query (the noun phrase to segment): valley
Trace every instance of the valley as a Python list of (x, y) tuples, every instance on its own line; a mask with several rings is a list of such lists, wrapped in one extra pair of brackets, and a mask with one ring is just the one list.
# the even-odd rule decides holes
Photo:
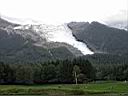
[(17, 96), (28, 95), (32, 96), (36, 95), (56, 95), (60, 96), (60, 94), (66, 96), (64, 95), (95, 96), (128, 96), (128, 83), (127, 85), (128, 77), (128, 32), (127, 30), (115, 28), (105, 25), (95, 21), (91, 22), (92, 23), (86, 22), (74, 22), (66, 23), (59, 25), (51, 25), (35, 23), (24, 24), (11, 22), (0, 17), (0, 95), (13, 95)]

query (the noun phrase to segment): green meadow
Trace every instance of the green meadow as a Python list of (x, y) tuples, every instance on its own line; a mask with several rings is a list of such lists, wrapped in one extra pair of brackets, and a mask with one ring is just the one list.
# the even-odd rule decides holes
[(36, 85), (0, 85), (0, 95), (13, 95), (18, 96), (18, 95), (22, 96), (23, 95), (28, 95), (26, 96), (31, 95), (29, 96), (34, 95), (32, 96), (37, 95), (35, 96), (40, 95), (44, 95), (42, 96), (49, 95), (61, 96), (68, 95), (78, 95), (95, 96), (128, 96), (128, 83), (124, 82), (96, 82), (98, 83), (82, 84), (76, 84), (78, 85), (72, 84), (52, 84)]

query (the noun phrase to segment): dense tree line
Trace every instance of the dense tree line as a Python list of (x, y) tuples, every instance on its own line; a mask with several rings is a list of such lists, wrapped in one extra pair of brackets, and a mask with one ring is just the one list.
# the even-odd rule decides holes
[(6, 64), (2, 62), (0, 64), (0, 83), (3, 84), (25, 84), (42, 83), (75, 83), (75, 79), (74, 72), (76, 70), (73, 70), (76, 65), (79, 69), (79, 73), (77, 75), (78, 83), (81, 83), (90, 81), (95, 79), (95, 71), (93, 67), (89, 61), (81, 58), (78, 58), (76, 59), (68, 60), (70, 59), (63, 60), (49, 61), (44, 63), (32, 64)]
[(128, 80), (128, 55), (123, 55), (107, 54), (96, 54), (92, 55), (88, 55), (81, 58), (88, 59), (96, 70), (97, 71), (96, 74), (96, 80), (122, 80), (120, 81), (124, 80)]
[(109, 64), (107, 65), (103, 65), (97, 66), (97, 70), (96, 75), (98, 76), (96, 76), (98, 80), (112, 80), (123, 81), (128, 80), (128, 64), (115, 64), (111, 65), (113, 64)]
[(34, 84), (53, 83), (86, 83), (91, 81), (100, 80), (116, 80), (121, 81), (128, 80), (128, 64), (109, 64), (111, 63), (105, 64), (95, 64), (90, 63), (90, 61), (82, 57), (78, 57), (80, 58), (62, 60), (50, 61), (41, 63), (33, 64), (6, 64), (2, 62), (0, 62), (0, 83), (3, 84)]
[(83, 57), (81, 58), (83, 58), (88, 60), (95, 66), (99, 65), (97, 66), (102, 65), (106, 65), (111, 64), (109, 65), (118, 64), (128, 64), (128, 55), (122, 55), (110, 54), (96, 53), (92, 55), (81, 56)]

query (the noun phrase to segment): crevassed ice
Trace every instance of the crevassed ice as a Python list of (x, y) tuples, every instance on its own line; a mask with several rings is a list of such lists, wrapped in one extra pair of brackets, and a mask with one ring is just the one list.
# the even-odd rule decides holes
[(41, 38), (46, 38), (50, 43), (50, 41), (55, 42), (63, 42), (69, 44), (73, 46), (79, 50), (85, 55), (89, 54), (93, 54), (93, 52), (89, 49), (85, 43), (78, 41), (76, 39), (72, 34), (72, 32), (68, 27), (66, 24), (60, 25), (51, 25), (42, 24), (38, 25), (25, 25), (16, 27), (13, 29), (28, 29), (30, 28), (34, 30), (41, 36), (43, 37)]
[(62, 24), (64, 25), (52, 26), (47, 26), (47, 28), (45, 27), (46, 28), (43, 27), (42, 31), (45, 31), (43, 30), (47, 31), (48, 37), (47, 37), (49, 41), (60, 42), (64, 42), (73, 46), (79, 50), (85, 55), (89, 54), (93, 54), (93, 53), (86, 45), (86, 44), (76, 40), (74, 36), (72, 35), (72, 31), (68, 28), (66, 24)]

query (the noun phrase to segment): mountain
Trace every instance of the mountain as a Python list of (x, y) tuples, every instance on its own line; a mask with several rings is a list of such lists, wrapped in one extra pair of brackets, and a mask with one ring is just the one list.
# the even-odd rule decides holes
[(96, 53), (113, 54), (121, 55), (122, 54), (128, 54), (128, 31), (115, 28), (107, 26), (98, 22), (90, 22), (92, 23), (86, 22), (72, 22), (68, 24), (68, 26), (72, 31), (73, 35), (77, 38), (77, 40), (81, 41), (87, 44), (88, 47)]
[[(47, 37), (48, 34), (47, 33), (49, 30), (49, 26), (45, 25), (21, 25), (12, 23), (5, 20), (1, 18), (0, 19), (0, 61), (10, 62), (14, 63), (15, 62), (29, 62), (29, 63), (45, 61), (50, 60), (60, 59), (69, 58), (80, 56), (82, 56), (83, 55), (81, 51), (74, 47), (69, 44), (61, 42), (62, 43), (58, 42), (49, 41)], [(51, 30), (58, 30), (52, 27), (53, 29)], [(43, 30), (41, 29), (42, 27), (43, 29)], [(40, 29), (42, 30), (39, 30)], [(38, 30), (40, 31), (37, 31)]]
[(128, 31), (107, 26), (98, 22), (90, 22), (92, 23), (86, 22), (71, 22), (67, 24), (57, 25), (37, 24), (27, 24), (13, 23), (8, 20), (6, 20), (2, 18), (0, 18), (0, 61), (9, 62), (13, 63), (18, 62), (26, 63), (42, 62), (50, 60), (63, 59), (77, 57), (89, 54), (94, 54), (94, 55), (90, 55), (88, 56), (93, 56), (89, 58), (92, 58), (96, 54), (97, 58), (105, 55), (102, 54), (110, 54), (115, 56), (118, 55), (118, 56), (123, 55), (128, 55)]
[(115, 27), (113, 28), (123, 29), (127, 31), (128, 31), (128, 20), (124, 21), (116, 21), (106, 22), (108, 26)]

